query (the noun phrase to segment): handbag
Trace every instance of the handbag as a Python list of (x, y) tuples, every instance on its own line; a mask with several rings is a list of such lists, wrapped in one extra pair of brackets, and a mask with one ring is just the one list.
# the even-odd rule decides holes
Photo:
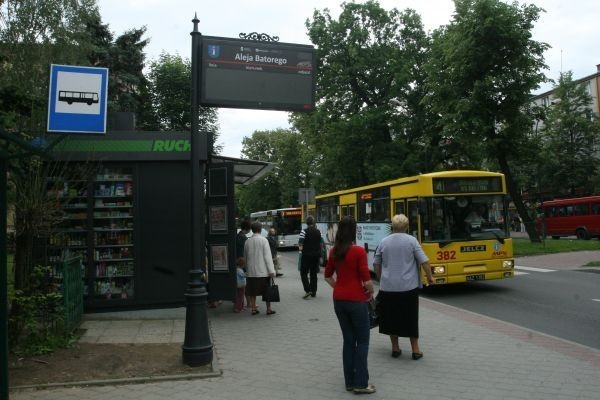
[(280, 297), (279, 292), (278, 285), (276, 285), (272, 276), (270, 280), (269, 280), (262, 297), (262, 300), (266, 302), (280, 302)]
[(378, 326), (379, 324), (379, 316), (377, 312), (377, 300), (373, 297), (372, 297), (367, 302), (368, 306), (368, 310), (370, 329), (372, 329)]

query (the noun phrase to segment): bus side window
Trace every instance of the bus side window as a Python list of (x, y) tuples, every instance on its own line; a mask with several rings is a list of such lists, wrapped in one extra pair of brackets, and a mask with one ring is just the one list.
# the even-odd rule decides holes
[(575, 205), (574, 210), (575, 215), (587, 215), (588, 213), (588, 203), (584, 204), (581, 204)]
[(595, 203), (591, 205), (592, 214), (599, 215), (600, 215), (600, 203)]

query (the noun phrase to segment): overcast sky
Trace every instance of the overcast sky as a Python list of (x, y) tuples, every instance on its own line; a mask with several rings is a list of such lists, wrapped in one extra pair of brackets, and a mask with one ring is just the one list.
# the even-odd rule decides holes
[[(146, 49), (148, 61), (155, 59), (163, 52), (190, 58), (192, 21), (195, 12), (200, 20), (199, 29), (202, 35), (238, 38), (240, 33), (258, 32), (280, 37), (280, 42), (311, 44), (306, 32), (305, 20), (312, 17), (314, 9), (329, 8), (333, 17), (338, 15), (341, 1), (321, 0), (159, 0), (98, 0), (102, 19), (116, 36), (128, 29), (145, 25), (150, 42)], [(546, 64), (550, 67), (546, 73), (549, 78), (556, 79), (561, 71), (573, 70), (574, 78), (580, 78), (597, 72), (596, 65), (600, 63), (600, 53), (596, 50), (600, 32), (598, 0), (533, 0), (528, 2), (539, 6), (546, 10), (541, 16), (534, 30), (534, 39), (548, 43), (551, 47), (545, 54)], [(276, 111), (240, 110), (220, 108), (219, 113), (220, 143), (224, 145), (223, 155), (239, 158), (243, 138), (251, 135), (254, 131), (289, 127), (288, 113)], [(454, 9), (453, 0), (379, 0), (380, 4), (387, 9), (396, 8), (400, 10), (411, 8), (421, 15), (426, 30), (432, 30), (449, 22)], [(552, 86), (545, 86), (538, 91), (548, 90)]]

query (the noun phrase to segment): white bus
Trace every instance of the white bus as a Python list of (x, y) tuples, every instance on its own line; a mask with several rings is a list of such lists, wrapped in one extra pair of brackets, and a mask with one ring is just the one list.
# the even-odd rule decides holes
[(262, 211), (250, 213), (251, 221), (258, 221), (262, 223), (263, 227), (262, 235), (266, 236), (270, 228), (275, 228), (277, 234), (278, 248), (289, 247), (297, 247), (300, 233), (302, 228), (302, 208), (285, 208)]

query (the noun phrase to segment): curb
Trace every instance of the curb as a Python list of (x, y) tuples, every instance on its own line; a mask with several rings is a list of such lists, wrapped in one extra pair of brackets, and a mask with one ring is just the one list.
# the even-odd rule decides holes
[(17, 391), (31, 389), (38, 389), (61, 388), (69, 387), (90, 386), (118, 385), (123, 384), (152, 383), (156, 382), (184, 380), (203, 379), (223, 376), (223, 371), (219, 369), (219, 370), (213, 372), (193, 374), (156, 376), (128, 378), (122, 378), (102, 380), (77, 381), (71, 382), (51, 383), (47, 384), (14, 386), (9, 388), (10, 391)]

